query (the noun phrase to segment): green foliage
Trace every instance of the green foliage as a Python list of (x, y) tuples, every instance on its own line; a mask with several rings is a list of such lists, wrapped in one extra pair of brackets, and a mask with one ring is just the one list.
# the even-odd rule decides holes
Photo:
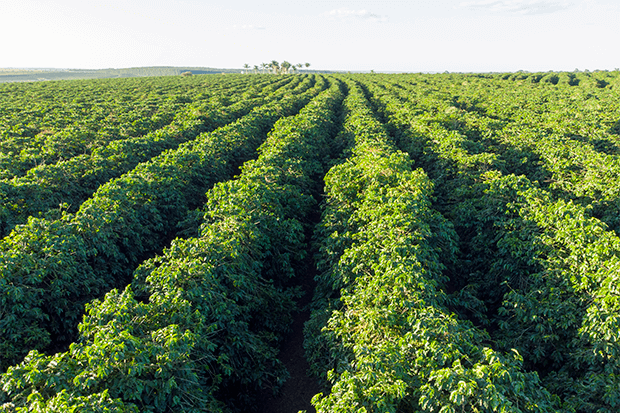
[[(543, 386), (561, 401), (554, 409), (565, 411), (616, 411), (618, 406), (616, 377), (618, 372), (614, 357), (617, 352), (615, 295), (608, 286), (614, 285), (619, 240), (597, 216), (614, 224), (616, 159), (615, 138), (607, 132), (616, 111), (611, 95), (604, 91), (593, 98), (590, 86), (582, 82), (584, 87), (548, 92), (538, 89), (522, 95), (522, 89), (501, 92), (508, 95), (504, 98), (492, 91), (476, 92), (477, 100), (486, 104), (483, 110), (461, 112), (454, 123), (440, 122), (443, 106), (453, 93), (442, 90), (432, 93), (433, 97), (413, 101), (413, 95), (422, 93), (412, 88), (376, 88), (379, 106), (401, 139), (401, 144), (413, 153), (437, 183), (438, 205), (454, 223), (461, 238), (461, 250), (456, 268), (460, 269), (460, 289), (448, 302), (464, 316), (486, 326), (498, 351), (518, 350), (527, 369), (541, 372)], [(449, 130), (456, 127), (461, 137), (456, 151)], [(482, 156), (496, 160), (487, 164), (474, 162)], [(423, 128), (431, 120), (437, 122), (435, 128)], [(599, 101), (611, 102), (604, 111)], [(527, 174), (515, 177), (511, 171)], [(397, 103), (394, 94), (404, 100)]]
[[(277, 355), (300, 299), (299, 278), (316, 251), (317, 286), (305, 332), (306, 356), (323, 389), (312, 401), (319, 412), (616, 412), (620, 406), (620, 304), (617, 291), (620, 247), (618, 71), (565, 73), (457, 74), (298, 76), (233, 76), (0, 85), (0, 234), (8, 234), (0, 243), (0, 410), (10, 412), (43, 411), (196, 411), (233, 412), (251, 410), (262, 391), (278, 392), (288, 375)], [(314, 226), (320, 204), (323, 217)]]
[(311, 195), (329, 160), (329, 143), (342, 93), (337, 83), (313, 100), (296, 116), (280, 118), (258, 151), (259, 159), (245, 163), (239, 178), (216, 184), (207, 194), (200, 237), (175, 240), (162, 256), (144, 262), (135, 272), (133, 284), (120, 293), (114, 289), (102, 299), (87, 304), (87, 314), (79, 327), (80, 337), (67, 352), (48, 357), (32, 350), (20, 365), (9, 368), (0, 381), (5, 397), (17, 408), (31, 408), (33, 400), (51, 410), (59, 399), (68, 406), (74, 406), (102, 394), (121, 411), (210, 411), (215, 412), (246, 411), (256, 390), (262, 388), (278, 388), (288, 375), (277, 357), (277, 344), (290, 325), (297, 290), (286, 286), (288, 278), (293, 276), (305, 253), (304, 224), (315, 201)]
[[(28, 217), (47, 212), (63, 204), (67, 205), (70, 212), (75, 212), (81, 204), (93, 194), (99, 186), (133, 169), (140, 163), (148, 160), (166, 150), (175, 149), (182, 143), (196, 139), (201, 133), (208, 132), (227, 124), (250, 112), (253, 108), (268, 103), (280, 96), (272, 93), (267, 96), (257, 96), (253, 89), (244, 84), (242, 89), (232, 89), (245, 91), (239, 98), (238, 102), (231, 104), (231, 99), (222, 94), (216, 94), (217, 98), (203, 103), (192, 104), (176, 113), (171, 124), (142, 136), (114, 141), (104, 146), (94, 149), (92, 153), (75, 156), (70, 159), (49, 165), (42, 165), (31, 169), (23, 177), (0, 181), (0, 197), (3, 201), (0, 207), (0, 235), (7, 235), (15, 225), (25, 223)], [(296, 86), (299, 82), (292, 81), (286, 89)]]
[[(443, 272), (456, 253), (456, 234), (451, 225), (431, 207), (432, 184), (421, 170), (412, 171), (408, 156), (391, 148), (389, 136), (384, 132), (372, 134), (356, 133), (353, 154), (346, 162), (332, 168), (326, 177), (327, 202), (320, 233), (322, 255), (318, 294), (315, 298), (316, 313), (307, 328), (307, 351), (314, 370), (329, 373), (320, 375), (332, 386), (329, 395), (316, 395), (312, 402), (320, 412), (371, 411), (376, 412), (423, 411), (554, 411), (554, 398), (541, 386), (537, 374), (522, 372), (520, 356), (498, 353), (479, 344), (489, 338), (470, 323), (459, 320), (447, 308), (449, 297), (443, 290), (447, 281)], [(344, 129), (365, 131), (371, 123), (378, 132), (383, 128), (374, 118), (360, 90), (353, 87), (344, 103), (348, 112)], [(322, 327), (319, 320), (326, 320)]]
[(0, 287), (3, 310), (0, 327), (10, 333), (0, 337), (0, 364), (3, 368), (18, 361), (29, 349), (45, 350), (52, 340), (65, 343), (72, 340), (72, 332), (79, 321), (85, 302), (129, 281), (133, 270), (145, 257), (161, 249), (180, 220), (204, 201), (203, 194), (214, 183), (230, 177), (238, 164), (252, 157), (268, 131), (280, 116), (294, 113), (324, 87), (318, 82), (314, 87), (299, 94), (287, 96), (255, 109), (242, 118), (213, 132), (201, 134), (196, 140), (181, 145), (178, 149), (165, 152), (120, 177), (101, 186), (90, 199), (83, 203), (75, 214), (66, 214), (54, 221), (30, 218), (26, 225), (18, 227), (0, 243)]

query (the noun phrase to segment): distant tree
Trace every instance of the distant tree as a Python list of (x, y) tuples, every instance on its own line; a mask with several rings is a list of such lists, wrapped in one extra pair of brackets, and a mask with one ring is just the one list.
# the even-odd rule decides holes
[(190, 71), (186, 71), (186, 72), (181, 73), (181, 76), (188, 77), (188, 76), (192, 76), (194, 74)]
[[(306, 68), (310, 67), (310, 63), (301, 63), (293, 64), (287, 61), (280, 62), (273, 60), (268, 63), (262, 63), (259, 65), (253, 65), (253, 72), (256, 73), (260, 72), (263, 73), (271, 73), (275, 74), (296, 72), (305, 66)], [(244, 64), (244, 69), (249, 73), (251, 66), (247, 64)]]

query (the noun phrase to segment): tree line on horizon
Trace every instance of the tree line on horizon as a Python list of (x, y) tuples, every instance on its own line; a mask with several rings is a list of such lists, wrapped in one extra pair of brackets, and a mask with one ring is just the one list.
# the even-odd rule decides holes
[(287, 74), (293, 72), (293, 73), (302, 68), (302, 67), (309, 68), (311, 64), (307, 62), (305, 63), (301, 63), (293, 64), (287, 61), (284, 61), (281, 63), (273, 59), (270, 63), (262, 63), (259, 65), (254, 65), (253, 68), (248, 64), (246, 62), (243, 66), (244, 71), (249, 74), (250, 70), (254, 73), (259, 73)]

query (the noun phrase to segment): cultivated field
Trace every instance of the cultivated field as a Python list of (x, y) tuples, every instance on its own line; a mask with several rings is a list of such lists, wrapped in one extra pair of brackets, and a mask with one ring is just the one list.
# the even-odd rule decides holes
[[(0, 84), (0, 332), (0, 410), (6, 412), (244, 412), (266, 408), (261, 401), (270, 396), (276, 410), (281, 388), (294, 398), (305, 390), (286, 383), (292, 366), (309, 366), (306, 377), (317, 389), (311, 407), (321, 412), (620, 412), (620, 188), (620, 72), (574, 73), (346, 75), (209, 75)], [(292, 336), (303, 328), (303, 351), (289, 353)], [(283, 361), (283, 353), (299, 355)]]

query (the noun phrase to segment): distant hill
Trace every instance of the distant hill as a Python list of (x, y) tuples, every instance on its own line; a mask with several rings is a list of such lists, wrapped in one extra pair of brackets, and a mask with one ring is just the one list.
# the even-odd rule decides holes
[(93, 70), (71, 69), (4, 69), (0, 68), (0, 83), (5, 82), (17, 82), (78, 79), (113, 78), (134, 77), (163, 76), (174, 76), (189, 71), (195, 74), (241, 73), (243, 69), (224, 69), (201, 67), (171, 67), (159, 66), (157, 67), (143, 67), (116, 69), (99, 69)]

